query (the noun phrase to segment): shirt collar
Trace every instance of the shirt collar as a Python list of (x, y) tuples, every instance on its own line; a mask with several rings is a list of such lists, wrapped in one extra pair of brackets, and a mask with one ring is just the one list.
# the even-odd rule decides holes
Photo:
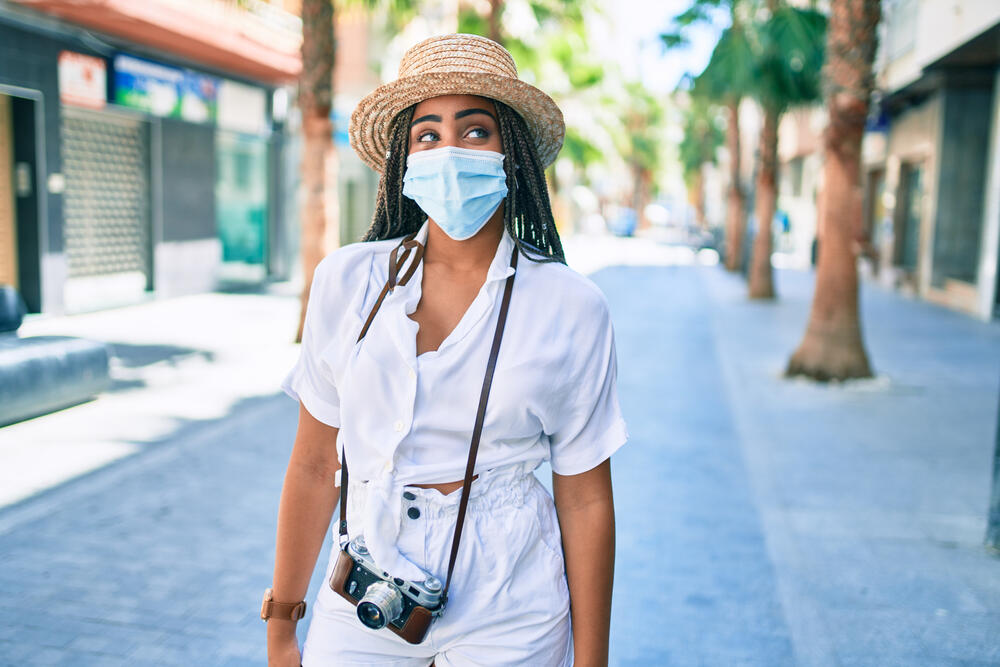
[[(427, 353), (433, 356), (460, 340), (485, 316), (494, 301), (498, 283), (514, 273), (514, 268), (510, 266), (510, 258), (516, 243), (505, 228), (494, 257), (488, 270), (483, 288), (470, 305), (468, 310), (450, 334), (446, 337), (435, 353)], [(389, 328), (400, 352), (408, 363), (416, 363), (416, 337), (418, 324), (408, 316), (414, 312), (421, 297), (423, 261), (420, 262), (405, 289), (398, 289), (388, 296), (386, 303), (394, 313), (397, 325)], [(425, 221), (414, 238), (424, 244), (427, 238), (429, 219)]]
[[(488, 284), (494, 281), (503, 280), (515, 273), (515, 268), (510, 266), (510, 260), (515, 244), (514, 240), (505, 227), (493, 259), (487, 273), (485, 282)], [(415, 235), (415, 240), (426, 246), (429, 224), (429, 218), (425, 220)], [(422, 266), (414, 276), (413, 280), (419, 280)]]

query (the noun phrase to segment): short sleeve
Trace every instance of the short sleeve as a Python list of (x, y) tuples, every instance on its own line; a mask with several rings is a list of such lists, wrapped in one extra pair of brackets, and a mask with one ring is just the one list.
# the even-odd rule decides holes
[(319, 355), (324, 341), (331, 335), (330, 316), (325, 305), (330, 303), (325, 294), (331, 287), (327, 270), (329, 262), (324, 260), (319, 263), (314, 272), (305, 314), (299, 359), (281, 382), (281, 389), (291, 397), (301, 402), (312, 416), (330, 426), (340, 428), (340, 404), (339, 395), (329, 367), (323, 363)]
[(576, 367), (567, 376), (568, 381), (562, 391), (554, 392), (559, 402), (552, 406), (554, 428), (549, 434), (552, 471), (561, 475), (572, 475), (588, 471), (604, 461), (628, 441), (627, 427), (621, 413), (617, 391), (617, 364), (614, 331), (605, 299), (602, 293), (597, 301), (596, 313), (575, 329), (567, 343), (574, 356), (569, 362)]

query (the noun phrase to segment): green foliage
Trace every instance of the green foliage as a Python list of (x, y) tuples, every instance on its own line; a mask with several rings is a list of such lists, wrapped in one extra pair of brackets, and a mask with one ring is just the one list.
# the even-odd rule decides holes
[[(588, 97), (598, 92), (605, 77), (605, 65), (593, 58), (587, 44), (586, 36), (585, 13), (597, 7), (593, 0), (529, 0), (529, 6), (539, 28), (528, 35), (503, 35), (503, 43), (515, 60), (521, 77), (533, 82), (558, 100), (562, 104), (572, 98)], [(583, 167), (604, 157), (594, 142), (585, 138), (585, 133), (568, 122), (562, 154), (578, 166)], [(458, 32), (489, 36), (489, 15), (477, 13), (474, 7), (466, 5), (459, 8)], [(608, 96), (616, 106), (621, 102), (613, 96)]]
[(680, 160), (685, 180), (690, 186), (695, 176), (705, 163), (715, 163), (717, 149), (722, 145), (725, 136), (722, 123), (719, 117), (717, 108), (700, 99), (691, 99), (691, 105), (684, 113), (684, 136), (678, 147)]
[[(665, 112), (662, 102), (648, 93), (640, 83), (623, 84), (614, 68), (596, 59), (587, 43), (586, 19), (602, 9), (594, 0), (527, 0), (539, 28), (528, 34), (504, 35), (504, 45), (513, 56), (521, 76), (537, 85), (554, 97), (565, 110), (582, 108), (590, 111), (585, 123), (575, 126), (573, 120), (579, 113), (567, 113), (567, 127), (561, 155), (583, 171), (590, 164), (613, 161), (620, 157), (630, 166), (644, 172), (656, 172), (661, 166), (663, 152), (661, 135)], [(468, 5), (459, 9), (458, 31), (488, 36), (489, 18)], [(705, 0), (711, 2), (724, 4), (726, 0)], [(619, 155), (607, 155), (608, 150)]]
[(489, 30), (488, 18), (475, 11), (472, 7), (467, 6), (463, 6), (459, 8), (458, 19), (458, 27), (457, 32), (484, 36), (488, 36)]
[(782, 112), (790, 107), (813, 102), (821, 99), (821, 70), (824, 62), (826, 18), (816, 10), (780, 6), (759, 29), (760, 44), (754, 64), (755, 85), (752, 94), (764, 106)]
[(584, 11), (590, 3), (577, 0), (530, 0), (529, 4), (536, 19), (541, 24), (555, 21), (568, 26), (578, 26), (583, 24), (584, 18)]
[(419, 14), (420, 0), (331, 0), (335, 5), (335, 9), (344, 9), (362, 7), (371, 13), (380, 12), (386, 17), (389, 28), (394, 32), (398, 32)]
[(694, 80), (692, 94), (719, 102), (740, 98), (753, 94), (755, 87), (755, 51), (747, 30), (741, 25), (735, 25), (724, 30), (711, 55), (709, 62), (701, 73)]
[(619, 136), (619, 148), (622, 155), (628, 163), (645, 171), (657, 171), (661, 164), (662, 146), (661, 133), (665, 112), (662, 102), (654, 96), (639, 82), (630, 82), (625, 85), (626, 96), (624, 112), (624, 133)]
[[(504, 45), (510, 52), (521, 71), (531, 71), (538, 79), (542, 62), (556, 62), (568, 78), (572, 89), (579, 90), (600, 84), (604, 74), (604, 65), (594, 61), (588, 56), (583, 11), (589, 4), (575, 0), (532, 0), (529, 4), (535, 17), (542, 29), (533, 36), (530, 44), (516, 36), (505, 36)], [(468, 33), (489, 36), (489, 17), (479, 13), (471, 7), (465, 6), (459, 10), (458, 31)]]
[(826, 18), (814, 9), (803, 9), (782, 4), (773, 12), (763, 10), (753, 13), (754, 21), (735, 23), (723, 32), (705, 69), (696, 77), (693, 89), (695, 95), (719, 102), (751, 96), (763, 106), (780, 113), (791, 107), (816, 101), (821, 98), (821, 73), (824, 57)]
[(562, 150), (562, 154), (567, 157), (575, 164), (581, 166), (600, 161), (603, 157), (601, 152), (594, 144), (583, 137), (581, 133), (571, 126), (567, 126), (564, 142)]
[(731, 16), (735, 14), (736, 6), (741, 0), (693, 0), (690, 7), (673, 18), (671, 30), (660, 34), (660, 39), (664, 48), (668, 50), (688, 46), (690, 42), (687, 33), (690, 27), (700, 24), (711, 24), (722, 10), (728, 10)]
[(592, 61), (587, 56), (585, 40), (580, 33), (572, 31), (562, 31), (552, 36), (547, 45), (547, 54), (558, 63), (568, 77), (572, 88), (577, 90), (591, 87), (600, 83), (604, 75), (604, 68), (603, 64)]

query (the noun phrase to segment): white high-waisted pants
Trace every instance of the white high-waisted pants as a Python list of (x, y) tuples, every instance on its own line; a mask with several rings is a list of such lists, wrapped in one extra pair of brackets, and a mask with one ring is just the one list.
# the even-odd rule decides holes
[[(302, 667), (323, 667), (341, 665), (427, 666), (433, 661), (436, 667), (513, 665), (539, 667), (573, 665), (568, 586), (565, 575), (560, 533), (552, 497), (533, 474), (520, 465), (487, 470), (474, 480), (445, 614), (434, 620), (422, 644), (409, 644), (388, 629), (370, 630), (358, 620), (355, 607), (329, 588), (328, 581), (339, 552), (335, 544), (313, 610), (302, 652)], [(404, 488), (414, 499), (402, 498), (402, 523), (398, 545), (402, 554), (423, 569), (445, 581), (461, 491), (445, 495), (434, 489)], [(348, 496), (349, 520), (357, 523), (366, 485), (351, 481)], [(419, 510), (419, 517), (410, 519), (411, 507)]]

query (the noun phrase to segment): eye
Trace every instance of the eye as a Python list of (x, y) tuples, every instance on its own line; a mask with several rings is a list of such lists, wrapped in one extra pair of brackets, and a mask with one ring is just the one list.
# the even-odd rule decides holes
[(484, 128), (477, 127), (469, 129), (469, 133), (473, 133), (478, 132), (482, 134), (472, 138), (488, 138), (490, 135), (489, 131)]
[[(437, 137), (437, 135), (434, 131), (428, 130), (424, 130), (419, 133), (416, 138), (417, 142), (422, 142), (425, 140), (422, 138), (428, 135), (432, 135), (433, 137)], [(429, 140), (433, 141), (434, 139)]]

